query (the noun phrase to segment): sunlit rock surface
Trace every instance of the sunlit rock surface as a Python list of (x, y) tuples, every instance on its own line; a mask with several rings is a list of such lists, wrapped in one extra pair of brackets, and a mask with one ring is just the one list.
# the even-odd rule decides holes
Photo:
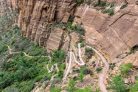
[(99, 12), (94, 9), (93, 9), (88, 6), (82, 6), (78, 8), (76, 14), (75, 23), (82, 23), (86, 31), (86, 39), (87, 43), (91, 44), (97, 47), (104, 52), (107, 53), (108, 56), (113, 59), (114, 58), (118, 55), (129, 49), (137, 44), (138, 44), (138, 24), (138, 15), (137, 11), (138, 7), (137, 5), (128, 5), (128, 7), (119, 11), (115, 15), (111, 16), (106, 15)]
[(3, 11), (7, 10), (6, 7), (7, 5), (13, 9), (17, 10), (19, 14), (18, 19), (18, 24), (22, 31), (22, 35), (36, 42), (40, 45), (45, 47), (49, 50), (60, 49), (58, 48), (63, 47), (65, 48), (69, 46), (64, 47), (64, 43), (61, 44), (61, 42), (64, 42), (62, 38), (64, 37), (63, 34), (65, 30), (57, 28), (53, 28), (49, 27), (52, 25), (56, 22), (61, 23), (67, 23), (69, 18), (71, 15), (75, 15), (74, 22), (75, 23), (82, 24), (86, 31), (85, 37), (88, 44), (93, 45), (105, 53), (110, 59), (114, 59), (116, 57), (120, 54), (123, 53), (135, 45), (138, 44), (138, 23), (138, 11), (138, 7), (135, 0), (108, 0), (108, 2), (114, 2), (118, 4), (120, 4), (125, 2), (129, 3), (127, 7), (118, 11), (112, 16), (107, 15), (100, 12), (95, 9), (94, 8), (87, 5), (82, 5), (78, 7), (76, 7), (76, 3), (72, 0), (19, 0), (1, 0), (1, 7), (0, 5), (1, 11), (1, 15)]

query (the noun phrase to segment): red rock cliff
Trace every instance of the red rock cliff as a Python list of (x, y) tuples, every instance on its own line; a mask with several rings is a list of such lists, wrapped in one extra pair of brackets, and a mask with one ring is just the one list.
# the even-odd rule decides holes
[(82, 23), (86, 31), (86, 39), (87, 43), (94, 45), (108, 54), (109, 57), (114, 58), (121, 53), (130, 48), (138, 44), (138, 31), (137, 20), (138, 14), (137, 9), (138, 11), (138, 6), (136, 5), (135, 4), (135, 0), (106, 0), (110, 2), (115, 2), (119, 4), (119, 3), (126, 2), (128, 3), (128, 7), (124, 9), (120, 10), (113, 16), (109, 16), (105, 14), (103, 14), (93, 9), (87, 5), (81, 5), (80, 7), (76, 7), (76, 3), (72, 0), (11, 0), (10, 2), (9, 0), (9, 5), (13, 7), (14, 9), (18, 9), (19, 12), (18, 23), (22, 31), (23, 36), (25, 36), (45, 47), (50, 50), (57, 49), (60, 47), (64, 36), (64, 30), (60, 28), (53, 29), (49, 28), (52, 24), (56, 22), (57, 23), (62, 22), (66, 23), (71, 15), (75, 14), (75, 18), (74, 22), (77, 23)]
[(76, 5), (74, 1), (75, 0), (11, 0), (10, 2), (9, 0), (9, 4), (13, 9), (17, 9), (19, 12), (18, 20), (18, 24), (22, 31), (22, 35), (27, 37), (36, 42), (40, 44), (39, 45), (43, 46), (51, 50), (52, 49), (58, 49), (62, 41), (61, 41), (62, 39), (61, 38), (64, 32), (62, 29), (54, 29), (49, 27), (55, 23), (59, 23), (64, 22), (65, 24), (70, 16), (70, 15), (74, 14), (74, 12)]

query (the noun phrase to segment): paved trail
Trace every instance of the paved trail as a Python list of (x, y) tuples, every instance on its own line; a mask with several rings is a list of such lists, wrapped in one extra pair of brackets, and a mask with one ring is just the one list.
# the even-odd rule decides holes
[(105, 82), (109, 68), (109, 65), (107, 61), (101, 53), (97, 50), (93, 48), (92, 48), (95, 53), (99, 56), (104, 64), (104, 67), (102, 71), (99, 75), (99, 81), (98, 79), (100, 90), (103, 92), (108, 92), (106, 88), (106, 86), (104, 82)]
[(79, 65), (80, 66), (86, 65), (85, 64), (82, 58), (81, 49), (81, 45), (79, 42), (78, 47), (78, 55), (79, 59), (78, 61), (73, 51), (69, 51), (68, 53), (70, 53), (68, 55), (69, 59), (69, 63), (67, 59), (66, 61), (66, 67), (63, 79), (63, 83), (65, 81), (69, 73), (72, 69), (73, 62), (74, 63), (75, 63)]
[[(92, 50), (99, 56), (102, 61), (104, 65), (102, 72), (99, 74), (99, 78), (98, 81), (101, 92), (107, 92), (106, 86), (104, 82), (105, 82), (109, 68), (109, 65), (106, 59), (105, 58), (99, 51), (92, 47), (89, 47), (93, 49)], [(77, 61), (75, 54), (74, 55), (73, 51), (69, 51), (68, 58), (69, 56), (69, 60), (66, 61), (66, 67), (63, 79), (63, 83), (65, 81), (68, 75), (72, 68), (72, 64), (75, 63), (76, 63), (81, 66), (86, 64), (84, 62), (82, 59), (81, 54), (80, 44), (78, 44), (78, 51), (79, 61)]]

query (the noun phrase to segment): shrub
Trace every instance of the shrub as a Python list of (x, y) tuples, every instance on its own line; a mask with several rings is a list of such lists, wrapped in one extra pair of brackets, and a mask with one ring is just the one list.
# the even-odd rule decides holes
[(84, 67), (82, 67), (81, 66), (79, 75), (79, 79), (82, 83), (84, 76)]
[(111, 89), (112, 89), (117, 92), (128, 92), (127, 89), (126, 85), (125, 85), (122, 77), (118, 75), (116, 76), (114, 76), (111, 80), (111, 84), (110, 85)]
[(77, 4), (78, 5), (82, 4), (83, 2), (84, 4), (84, 0), (75, 0), (75, 1)]
[(61, 88), (60, 87), (56, 87), (54, 86), (50, 88), (50, 92), (61, 92)]
[(126, 63), (128, 64), (124, 64), (120, 66), (120, 70), (122, 75), (128, 75), (131, 70), (133, 67), (132, 63)]
[(98, 73), (102, 71), (102, 67), (98, 67), (97, 69), (96, 67), (96, 72)]
[(94, 50), (93, 52), (92, 48), (87, 48), (89, 47), (85, 48), (85, 56), (86, 54), (87, 58), (91, 58), (92, 56), (93, 54), (94, 56)]
[(95, 6), (104, 7), (107, 5), (107, 2), (105, 1), (98, 0), (96, 4), (93, 6), (97, 7)]
[(65, 59), (65, 52), (62, 50), (55, 50), (57, 51), (53, 51), (52, 57), (52, 61), (56, 63), (60, 63), (58, 62), (63, 63)]
[(75, 25), (75, 27), (74, 31), (80, 34), (81, 35), (85, 35), (85, 29), (80, 25)]
[(109, 68), (113, 70), (115, 66), (115, 63), (110, 63), (109, 66)]
[(19, 92), (18, 88), (12, 87), (8, 87), (1, 92)]
[(85, 35), (85, 29), (80, 25), (79, 24), (73, 25), (72, 22), (68, 22), (65, 26), (67, 30), (76, 32), (77, 33), (81, 35)]
[(59, 69), (58, 76), (61, 80), (63, 77), (63, 76), (66, 64), (65, 66), (64, 62), (63, 64), (59, 64)]
[(0, 43), (0, 54), (6, 51), (7, 51), (7, 46), (2, 43)]
[(91, 71), (86, 68), (86, 66), (82, 66), (79, 71), (79, 80), (82, 82), (85, 75), (93, 73)]
[(82, 89), (76, 89), (75, 92), (93, 92), (91, 87), (86, 87)]
[(76, 43), (76, 47), (78, 47), (78, 43), (80, 43), (81, 47), (84, 47), (85, 45), (85, 39), (81, 36), (79, 36), (79, 39)]
[(65, 26), (68, 31), (72, 31), (76, 28), (75, 27), (72, 23), (73, 22), (67, 22), (65, 25)]
[(106, 9), (101, 12), (106, 13), (111, 16), (114, 15), (114, 8), (108, 8), (110, 9)]
[(33, 89), (35, 81), (33, 80), (29, 80), (21, 82), (18, 84), (19, 92), (31, 92), (32, 88)]
[(135, 84), (130, 87), (130, 92), (138, 92), (138, 82), (135, 83)]
[(14, 81), (14, 74), (13, 73), (5, 72), (0, 72), (0, 89), (2, 89), (6, 88), (6, 87), (11, 85)]
[(76, 88), (75, 87), (75, 83), (76, 83), (72, 78), (69, 82), (67, 90), (69, 91), (67, 92), (74, 92)]

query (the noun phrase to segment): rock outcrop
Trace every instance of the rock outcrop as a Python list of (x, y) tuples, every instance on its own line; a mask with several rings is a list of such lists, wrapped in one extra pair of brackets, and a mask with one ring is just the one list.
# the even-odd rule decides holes
[[(55, 25), (62, 23), (67, 23), (71, 15), (75, 15), (74, 22), (78, 24), (82, 24), (86, 31), (85, 37), (86, 39), (86, 43), (93, 45), (98, 48), (105, 53), (109, 58), (113, 59), (119, 55), (132, 47), (137, 44), (138, 44), (138, 25), (137, 27), (138, 19), (138, 14), (137, 9), (138, 11), (138, 6), (134, 4), (137, 2), (134, 0), (106, 0), (109, 2), (115, 2), (119, 4), (125, 2), (129, 3), (127, 7), (123, 9), (118, 11), (115, 15), (111, 16), (104, 14), (89, 6), (84, 4), (76, 8), (77, 4), (74, 0), (7, 0), (9, 6), (13, 9), (17, 9), (19, 13), (18, 20), (18, 24), (22, 31), (22, 35), (29, 38), (30, 39), (35, 42), (39, 43), (39, 45), (43, 46), (49, 50), (53, 50), (58, 49), (63, 46), (64, 48), (68, 47), (69, 46), (64, 47), (65, 46), (63, 42), (65, 29), (54, 27), (55, 23), (57, 24)], [(6, 0), (0, 0), (1, 3)], [(2, 4), (6, 6), (7, 4)]]
[(138, 6), (133, 4), (132, 5), (128, 5), (128, 7), (119, 11), (119, 12), (112, 16), (109, 16), (100, 12), (96, 11), (96, 10), (91, 8), (88, 6), (83, 6), (78, 8), (76, 14), (75, 23), (82, 23), (86, 31), (86, 39), (87, 43), (91, 44), (95, 46), (104, 52), (112, 59), (116, 57), (120, 54), (129, 49), (137, 44), (138, 44), (138, 27), (137, 23), (138, 19), (138, 14), (137, 12)]
[(76, 5), (77, 4), (73, 1), (75, 0), (11, 0), (11, 2), (9, 2), (9, 4), (13, 9), (17, 9), (19, 12), (18, 21), (17, 25), (18, 24), (22, 31), (22, 35), (29, 38), (30, 39), (35, 42), (40, 43), (38, 44), (45, 47), (49, 50), (53, 50), (58, 49), (61, 43), (60, 43), (62, 39), (61, 39), (62, 37), (63, 29), (58, 28), (54, 27), (55, 25), (55, 23), (57, 23), (56, 25), (60, 24), (61, 23), (67, 23), (68, 19), (69, 19), (70, 15), (74, 14), (75, 9)]

